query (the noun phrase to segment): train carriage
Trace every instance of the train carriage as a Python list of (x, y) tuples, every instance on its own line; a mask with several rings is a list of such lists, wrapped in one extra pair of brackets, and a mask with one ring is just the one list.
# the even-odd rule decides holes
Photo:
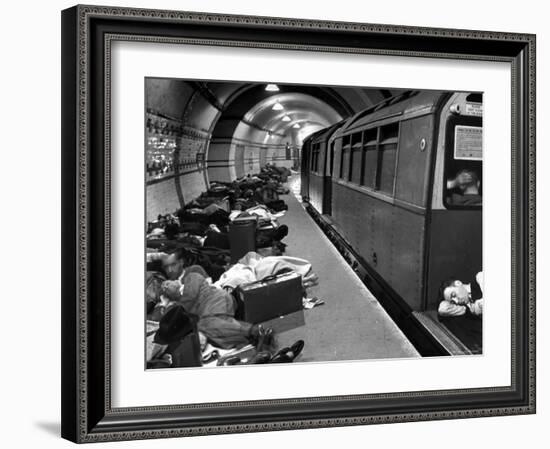
[[(362, 263), (407, 310), (434, 316), (439, 302), (438, 290), (442, 281), (452, 276), (464, 280), (473, 279), (476, 273), (482, 270), (482, 216), (481, 193), (469, 201), (462, 201), (460, 194), (450, 189), (459, 172), (466, 170), (475, 177), (481, 190), (482, 174), (482, 95), (477, 93), (457, 93), (434, 91), (406, 91), (354, 116), (344, 122), (318, 132), (308, 140), (308, 171), (302, 174), (302, 182), (307, 183), (309, 201), (318, 217), (342, 238)], [(474, 351), (480, 351), (481, 341), (465, 342)]]

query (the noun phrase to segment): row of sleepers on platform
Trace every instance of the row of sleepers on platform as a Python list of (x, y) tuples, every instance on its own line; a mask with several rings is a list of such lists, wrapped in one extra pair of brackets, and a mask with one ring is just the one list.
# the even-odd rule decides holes
[(297, 358), (305, 343), (301, 340), (289, 347), (277, 348), (272, 329), (263, 327), (261, 323), (302, 309), (306, 289), (318, 283), (309, 261), (283, 255), (286, 246), (282, 241), (288, 232), (288, 227), (277, 222), (288, 208), (279, 195), (289, 193), (284, 183), (289, 175), (288, 169), (268, 165), (257, 175), (243, 177), (231, 183), (211, 183), (209, 190), (174, 213), (159, 217), (148, 225), (147, 233), (146, 320), (146, 349), (147, 367), (155, 368), (290, 362)]

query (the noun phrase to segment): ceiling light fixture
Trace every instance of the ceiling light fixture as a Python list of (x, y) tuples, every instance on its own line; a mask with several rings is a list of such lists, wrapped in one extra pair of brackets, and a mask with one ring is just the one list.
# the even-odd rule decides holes
[(275, 84), (267, 84), (267, 86), (265, 88), (266, 91), (275, 92), (273, 91), (278, 91), (280, 90), (278, 86)]
[(282, 110), (284, 109), (282, 105), (277, 101), (273, 106), (272, 109), (274, 110), (278, 110), (276, 111)]
[(283, 122), (287, 122), (291, 121), (291, 118), (287, 115), (285, 115), (282, 119)]
[(293, 126), (293, 128), (297, 129), (301, 127), (300, 126), (298, 123), (295, 123)]

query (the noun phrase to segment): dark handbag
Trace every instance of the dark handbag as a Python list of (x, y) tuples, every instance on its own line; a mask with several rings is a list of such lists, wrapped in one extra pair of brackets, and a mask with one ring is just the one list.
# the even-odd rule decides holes
[(291, 313), (301, 310), (303, 307), (302, 299), (303, 295), (302, 276), (294, 272), (289, 272), (281, 274), (269, 276), (261, 280), (242, 285), (235, 290), (234, 294), (242, 304), (243, 310), (243, 320), (252, 323), (258, 323), (266, 321)]

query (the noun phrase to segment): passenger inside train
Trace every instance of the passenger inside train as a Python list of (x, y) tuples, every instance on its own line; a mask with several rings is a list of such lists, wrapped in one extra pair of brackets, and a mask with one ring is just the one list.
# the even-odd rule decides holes
[(448, 204), (454, 205), (475, 206), (481, 206), (482, 202), (481, 189), (479, 178), (475, 171), (470, 169), (463, 169), (458, 172), (454, 178), (447, 181), (448, 196), (447, 199)]

